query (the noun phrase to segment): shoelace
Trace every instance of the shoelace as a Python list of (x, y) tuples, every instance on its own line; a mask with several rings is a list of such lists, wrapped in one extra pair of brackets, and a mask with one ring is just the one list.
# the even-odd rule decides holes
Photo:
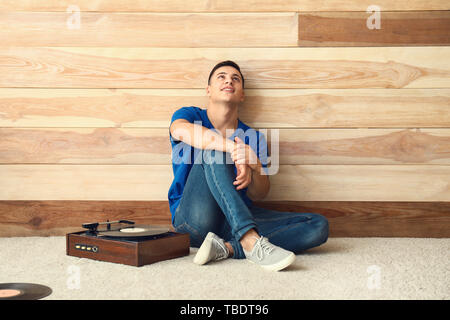
[(224, 245), (215, 239), (212, 241), (214, 242), (216, 246), (220, 247), (223, 250), (216, 250), (215, 255), (214, 261), (215, 260), (221, 260), (227, 258), (229, 253), (228, 248)]
[(274, 248), (272, 244), (268, 241), (268, 239), (261, 236), (262, 237), (258, 238), (255, 244), (254, 248), (256, 255), (257, 259), (261, 261), (264, 257), (264, 253), (268, 255), (269, 254), (274, 250)]

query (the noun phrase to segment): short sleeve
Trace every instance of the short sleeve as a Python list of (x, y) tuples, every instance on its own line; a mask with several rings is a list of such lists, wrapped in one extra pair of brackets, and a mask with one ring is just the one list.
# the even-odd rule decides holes
[(171, 124), (176, 120), (180, 119), (184, 119), (192, 123), (195, 121), (196, 117), (195, 112), (192, 107), (183, 107), (177, 110), (176, 110), (172, 116), (170, 124)]

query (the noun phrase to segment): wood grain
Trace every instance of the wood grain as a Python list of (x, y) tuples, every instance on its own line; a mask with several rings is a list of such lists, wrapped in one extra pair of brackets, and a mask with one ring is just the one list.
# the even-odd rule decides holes
[[(279, 146), (280, 164), (337, 164), (341, 165), (348, 164), (441, 164), (450, 165), (450, 129), (429, 129), (421, 130), (362, 129), (281, 129), (279, 135)], [(268, 134), (269, 146), (273, 146), (270, 140), (272, 134)]]
[[(277, 134), (271, 130), (259, 130), (266, 136), (271, 154), (278, 153), (280, 164), (419, 164), (443, 164), (450, 165), (450, 129), (419, 129), (415, 130), (373, 129), (281, 129)], [(99, 128), (95, 129), (81, 128), (0, 128), (0, 164), (123, 164), (127, 165), (140, 164), (171, 165), (171, 148), (168, 129), (126, 128)], [(277, 135), (280, 140), (276, 146)]]
[[(305, 202), (297, 201), (269, 202), (255, 202), (256, 206), (284, 212), (299, 212), (318, 213), (323, 215), (329, 220), (330, 237), (429, 237), (433, 238), (450, 237), (450, 202), (373, 202), (333, 201)], [(81, 224), (89, 222), (124, 219), (132, 220), (138, 223), (170, 226), (171, 217), (167, 201), (50, 201), (0, 201), (0, 237), (31, 236), (60, 236), (70, 232), (82, 231)]]
[[(282, 1), (276, 0), (254, 1), (226, 0), (190, 0), (188, 6), (185, 0), (177, 0), (163, 1), (157, 0), (135, 1), (131, 2), (128, 0), (78, 0), (75, 2), (71, 0), (48, 0), (44, 1), (24, 0), (2, 0), (0, 3), (0, 11), (66, 11), (69, 6), (76, 4), (83, 11), (118, 12), (122, 11), (127, 12), (138, 12), (142, 11), (155, 12), (261, 12), (294, 11), (366, 11), (367, 7), (375, 3), (371, 0), (328, 0), (324, 1), (310, 0), (286, 0)], [(447, 0), (435, 0), (431, 1), (423, 0), (377, 0), (376, 4), (386, 11), (425, 10), (449, 10), (450, 6)]]
[(286, 212), (308, 212), (323, 214), (329, 221), (330, 237), (417, 237), (446, 238), (450, 237), (450, 202), (375, 202), (369, 201), (365, 202), (351, 201), (289, 201), (277, 202), (260, 202), (256, 205), (269, 209)]
[(191, 47), (197, 48), (203, 47), (297, 47), (298, 29), (298, 20), (297, 13), (211, 13), (207, 14), (201, 13), (107, 13), (83, 12), (78, 14), (62, 12), (0, 12), (0, 45), (4, 47), (12, 46), (35, 47), (82, 47), (86, 46), (97, 47), (162, 47), (166, 48)]
[(64, 235), (67, 233), (82, 230), (81, 224), (89, 222), (100, 222), (108, 220), (113, 221), (122, 219), (131, 220), (137, 223), (142, 224), (171, 225), (169, 206), (167, 201), (0, 201), (0, 236), (39, 236)]
[[(79, 230), (83, 222), (128, 219), (141, 223), (171, 225), (166, 193), (173, 178), (167, 129), (172, 113), (180, 107), (193, 105), (206, 108), (205, 88), (210, 70), (220, 61), (233, 60), (240, 65), (246, 81), (246, 100), (239, 110), (239, 118), (252, 127), (280, 129), (280, 165), (278, 173), (270, 177), (272, 187), (268, 197), (256, 205), (283, 211), (322, 213), (329, 219), (331, 237), (450, 237), (450, 38), (450, 2), (442, 0), (381, 0), (376, 3), (381, 9), (381, 30), (370, 30), (365, 26), (371, 1), (311, 0), (264, 1), (206, 0), (178, 1), (79, 0), (75, 2), (63, 0), (5, 0), (0, 2), (0, 190), (0, 236), (41, 236), (60, 235)], [(73, 25), (74, 10), (79, 10), (81, 25)]]
[[(271, 189), (265, 200), (272, 201), (448, 201), (450, 197), (450, 166), (442, 165), (282, 165), (271, 170), (276, 174), (270, 176)], [(171, 165), (64, 165), (0, 165), (0, 200), (163, 200), (167, 200), (168, 191), (173, 178)]]
[(271, 188), (266, 200), (275, 201), (448, 201), (450, 197), (450, 166), (427, 165), (303, 165), (281, 165), (278, 173), (271, 178)]
[[(285, 89), (245, 89), (246, 99), (239, 109), (239, 116), (242, 121), (255, 128), (371, 128), (403, 128), (450, 127), (450, 89)], [(78, 127), (135, 127), (168, 128), (172, 114), (182, 106), (196, 106), (206, 109), (208, 101), (204, 89), (50, 89), (4, 88), (0, 90), (0, 127)]]
[(450, 46), (444, 47), (386, 47), (377, 49), (357, 47), (351, 48), (253, 48), (138, 48), (100, 48), (78, 47), (64, 48), (0, 47), (0, 87), (109, 88), (206, 88), (208, 75), (213, 67), (220, 61), (231, 59), (240, 65), (245, 78), (246, 88), (270, 88), (274, 89), (313, 88), (317, 89), (334, 88), (450, 88)]
[(369, 29), (366, 22), (372, 13), (360, 12), (322, 12), (318, 13), (304, 12), (299, 13), (299, 37), (298, 46), (392, 46), (415, 46), (450, 45), (450, 11), (420, 11), (388, 12), (384, 9), (380, 14), (380, 29)]
[(0, 163), (55, 164), (59, 163), (74, 164), (171, 164), (171, 148), (168, 129), (119, 129), (115, 128), (81, 129), (17, 129), (0, 129)]

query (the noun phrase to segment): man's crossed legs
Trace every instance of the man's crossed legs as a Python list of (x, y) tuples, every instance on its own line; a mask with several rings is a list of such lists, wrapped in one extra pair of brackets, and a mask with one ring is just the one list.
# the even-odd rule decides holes
[(293, 213), (270, 210), (253, 206), (249, 208), (241, 197), (243, 190), (237, 191), (233, 183), (236, 176), (235, 167), (228, 153), (215, 150), (201, 150), (190, 172), (183, 191), (183, 196), (175, 213), (174, 226), (176, 231), (190, 234), (191, 247), (201, 247), (193, 261), (199, 264), (203, 264), (213, 260), (218, 260), (230, 257), (237, 259), (247, 259), (260, 265), (268, 270), (280, 270), (291, 264), (295, 259), (294, 255), (310, 248), (318, 246), (328, 240), (328, 220), (321, 215), (313, 213)]

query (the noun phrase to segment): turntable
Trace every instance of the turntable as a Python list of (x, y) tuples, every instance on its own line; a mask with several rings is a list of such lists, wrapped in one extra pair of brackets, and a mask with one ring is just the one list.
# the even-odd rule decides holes
[(169, 231), (169, 228), (147, 225), (136, 225), (133, 221), (125, 220), (117, 220), (119, 221), (105, 222), (86, 223), (81, 226), (87, 230), (66, 234), (66, 255), (135, 266), (141, 266), (164, 260), (185, 256), (189, 254), (189, 235)]

